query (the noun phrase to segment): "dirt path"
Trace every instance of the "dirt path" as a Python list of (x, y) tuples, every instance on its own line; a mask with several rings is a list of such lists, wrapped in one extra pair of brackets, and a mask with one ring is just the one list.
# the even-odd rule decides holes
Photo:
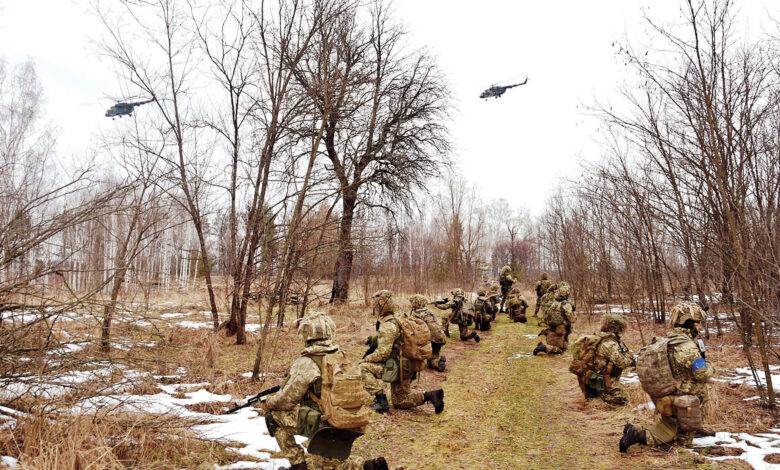
[(372, 428), (356, 445), (356, 451), (363, 456), (385, 455), (393, 469), (512, 469), (541, 468), (548, 469), (571, 468), (746, 468), (725, 463), (717, 465), (685, 450), (660, 451), (649, 449), (632, 450), (628, 455), (619, 454), (617, 446), (624, 422), (632, 419), (631, 407), (613, 408), (598, 401), (585, 402), (568, 367), (570, 355), (546, 357), (542, 355), (535, 357), (529, 354), (539, 339), (535, 335), (541, 330), (534, 322), (526, 324), (512, 323), (504, 315), (500, 315), (492, 330), (484, 334), (481, 344), (462, 343), (453, 337), (444, 349), (448, 362), (448, 373), (426, 372), (418, 385), (425, 390), (441, 386), (445, 391), (446, 410), (437, 417), (429, 404), (411, 411), (395, 410), (374, 420)]

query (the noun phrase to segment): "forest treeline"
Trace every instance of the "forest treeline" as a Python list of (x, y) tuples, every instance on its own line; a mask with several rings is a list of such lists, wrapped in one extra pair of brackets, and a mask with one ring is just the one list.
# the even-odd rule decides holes
[[(620, 303), (662, 322), (673, 298), (693, 298), (727, 316), (713, 315), (717, 334), (725, 317), (737, 324), (751, 368), (770, 376), (769, 363), (779, 358), (773, 340), (780, 304), (780, 239), (778, 223), (780, 121), (778, 40), (770, 35), (748, 40), (734, 32), (738, 14), (727, 0), (684, 1), (680, 7), (685, 21), (668, 28), (648, 18), (654, 47), (622, 43), (616, 57), (625, 62), (627, 76), (620, 102), (594, 106), (602, 121), (604, 156), (582, 164), (578, 175), (560, 180), (538, 219), (504, 201), (484, 201), (476, 186), (455, 171), (447, 125), (453, 105), (445, 75), (429, 52), (415, 47), (385, 3), (336, 0), (186, 2), (159, 0), (148, 2), (118, 1), (95, 11), (105, 30), (96, 40), (126, 93), (118, 101), (151, 100), (103, 134), (88, 163), (72, 164), (56, 151), (56, 132), (46, 124), (42, 89), (33, 64), (0, 64), (0, 244), (0, 312), (39, 310), (44, 322), (74, 309), (89, 309), (101, 321), (101, 347), (110, 349), (112, 321), (126, 293), (148, 295), (158, 289), (205, 290), (215, 331), (222, 328), (240, 344), (247, 342), (244, 325), (251, 304), (265, 320), (255, 373), (263, 359), (261, 350), (270, 325), (282, 321), (285, 305), (295, 304), (298, 316), (311, 304), (366, 299), (380, 286), (403, 292), (437, 293), (458, 286), (469, 289), (496, 278), (501, 265), (510, 265), (521, 280), (545, 270), (572, 283), (574, 298), (585, 310), (602, 303)], [(28, 328), (4, 328), (1, 352), (30, 346), (22, 340)], [(771, 381), (761, 392), (766, 403), (775, 404)]]

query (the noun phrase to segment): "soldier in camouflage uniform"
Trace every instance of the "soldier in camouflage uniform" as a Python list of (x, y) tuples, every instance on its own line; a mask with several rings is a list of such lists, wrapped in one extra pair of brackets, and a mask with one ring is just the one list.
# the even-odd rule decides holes
[(539, 310), (542, 303), (542, 297), (549, 291), (552, 284), (548, 279), (548, 274), (545, 272), (541, 272), (541, 279), (536, 283), (535, 290), (537, 295), (537, 299), (534, 311), (534, 316), (537, 316)]
[(541, 334), (545, 334), (545, 339), (546, 345), (540, 341), (533, 352), (534, 356), (540, 353), (555, 354), (562, 354), (568, 347), (568, 338), (571, 332), (572, 325), (576, 320), (576, 314), (572, 305), (568, 298), (570, 294), (570, 288), (567, 282), (561, 282), (555, 292), (556, 297), (552, 303), (548, 306), (540, 323), (544, 323), (547, 327)]
[(526, 311), (528, 307), (528, 303), (524, 297), (520, 292), (519, 288), (514, 287), (510, 292), (507, 302), (507, 309), (509, 317), (512, 321), (524, 323), (527, 321), (526, 315)]
[(492, 283), (490, 287), (487, 294), (487, 302), (491, 317), (494, 322), (500, 307), (500, 285), (497, 283)]
[(490, 323), (492, 319), (489, 309), (487, 296), (487, 292), (484, 288), (480, 288), (477, 292), (477, 298), (473, 304), (473, 308), (475, 320), (475, 329), (479, 329), (481, 331), (485, 331), (490, 330)]
[(508, 295), (511, 289), (513, 284), (516, 280), (511, 274), (511, 266), (504, 266), (501, 270), (499, 280), (500, 285), (501, 289), (502, 300), (501, 301), (500, 312), (504, 312), (504, 306)]
[(608, 404), (623, 405), (628, 402), (628, 395), (619, 383), (623, 370), (634, 364), (634, 357), (630, 350), (622, 345), (620, 335), (626, 330), (627, 322), (625, 316), (613, 314), (604, 314), (601, 327), (600, 340), (592, 370), (588, 370), (582, 375), (578, 377), (580, 386), (587, 399), (598, 397)]
[[(377, 337), (377, 349), (360, 361), (361, 376), (365, 390), (374, 397), (374, 402), (371, 406), (372, 410), (382, 413), (389, 411), (389, 403), (386, 396), (382, 379), (386, 361), (392, 357), (400, 362), (400, 349), (397, 344), (401, 336), (401, 331), (395, 316), (395, 308), (392, 298), (392, 292), (388, 290), (380, 290), (374, 294), (374, 313), (379, 316), (380, 325)], [(411, 382), (414, 376), (401, 376), (391, 384), (391, 388), (393, 404), (396, 408), (405, 409), (416, 407), (430, 401), (434, 406), (437, 414), (444, 409), (443, 390), (439, 389), (425, 392), (412, 389)]]
[(446, 368), (446, 357), (440, 354), (442, 348), (446, 343), (446, 337), (442, 328), (441, 321), (436, 315), (427, 308), (429, 300), (421, 294), (414, 294), (409, 298), (412, 308), (412, 315), (424, 321), (428, 326), (430, 331), (433, 354), (426, 362), (428, 368), (435, 369), (440, 372), (444, 372)]
[(453, 299), (442, 303), (437, 302), (433, 305), (440, 310), (452, 309), (452, 311), (443, 324), (445, 334), (448, 335), (450, 322), (458, 325), (460, 337), (460, 341), (467, 341), (473, 338), (476, 342), (480, 342), (480, 338), (476, 331), (469, 333), (468, 328), (470, 322), (470, 318), (464, 307), (465, 297), (463, 290), (459, 288), (455, 288), (451, 292)]
[[(298, 336), (305, 341), (306, 345), (299, 358), (294, 361), (287, 378), (279, 392), (269, 397), (262, 405), (265, 412), (265, 420), (268, 431), (278, 442), (281, 457), (287, 459), (291, 465), (290, 470), (308, 470), (303, 448), (295, 442), (298, 410), (298, 405), (305, 405), (320, 411), (319, 406), (310, 394), (319, 399), (322, 374), (315, 358), (339, 352), (339, 346), (332, 343), (335, 326), (331, 318), (322, 313), (313, 313), (301, 321), (298, 328)], [(330, 458), (321, 458), (321, 467), (330, 470), (387, 470), (387, 463), (383, 457), (365, 461), (354, 456), (344, 461)], [(327, 426), (327, 421), (323, 421), (323, 426)]]
[[(715, 373), (715, 368), (705, 361), (704, 352), (695, 341), (699, 335), (698, 325), (706, 320), (706, 312), (693, 302), (683, 302), (674, 306), (670, 313), (669, 321), (673, 329), (665, 337), (670, 339), (669, 348), (669, 365), (671, 366), (672, 374), (679, 384), (671, 396), (652, 399), (661, 417), (654, 425), (644, 429), (629, 423), (625, 425), (619, 448), (621, 452), (626, 452), (631, 445), (639, 443), (654, 447), (662, 447), (676, 443), (683, 446), (689, 446), (697, 431), (682, 431), (679, 427), (677, 412), (670, 402), (674, 397), (685, 396), (693, 396), (698, 398), (702, 417), (708, 398), (708, 382)], [(700, 430), (704, 434), (713, 435), (711, 431)]]

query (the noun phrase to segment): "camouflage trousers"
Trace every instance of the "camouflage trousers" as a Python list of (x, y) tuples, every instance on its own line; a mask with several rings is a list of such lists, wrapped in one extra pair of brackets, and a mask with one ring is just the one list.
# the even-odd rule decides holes
[(695, 432), (684, 432), (679, 429), (678, 421), (675, 417), (667, 416), (661, 416), (660, 420), (651, 426), (646, 428), (646, 441), (648, 446), (653, 447), (663, 447), (675, 444), (686, 447), (690, 446), (692, 441), (695, 436)]
[(332, 458), (326, 458), (304, 453), (303, 447), (295, 442), (297, 415), (297, 409), (289, 411), (271, 411), (272, 418), (278, 425), (273, 434), (280, 448), (279, 458), (287, 459), (292, 466), (306, 462), (310, 468), (321, 468), (324, 470), (359, 470), (363, 468), (364, 459), (352, 457), (346, 460), (340, 460)]
[(404, 380), (399, 380), (392, 384), (391, 385), (391, 397), (394, 407), (400, 409), (407, 409), (416, 407), (422, 405), (424, 402), (424, 392), (418, 390), (414, 390), (411, 383), (411, 380), (404, 378)]
[(590, 372), (589, 372), (577, 378), (581, 389), (587, 399), (599, 397), (604, 402), (615, 405), (625, 405), (629, 400), (628, 394), (620, 385), (619, 378), (611, 378), (612, 384), (608, 387), (604, 386), (597, 388), (591, 387), (592, 383), (590, 379)]
[(501, 300), (499, 308), (499, 312), (504, 312), (505, 303), (509, 293), (510, 289), (509, 287), (503, 287), (502, 285), (501, 290)]
[(426, 362), (427, 367), (433, 369), (438, 369), (438, 364), (441, 356), (440, 352), (445, 343), (432, 343), (432, 348), (433, 354)]
[(537, 297), (537, 299), (534, 310), (533, 316), (536, 317), (541, 306), (541, 297)]
[(363, 387), (372, 397), (381, 394), (385, 394), (385, 388), (384, 383), (381, 379), (384, 369), (384, 363), (362, 362), (359, 365)]
[(568, 336), (566, 326), (564, 323), (553, 328), (547, 328), (545, 331), (545, 340), (548, 354), (563, 354), (568, 347)]
[(461, 341), (467, 341), (471, 339), (476, 335), (476, 331), (469, 332), (468, 327), (469, 326), (463, 325), (457, 325), (459, 330), (459, 336)]

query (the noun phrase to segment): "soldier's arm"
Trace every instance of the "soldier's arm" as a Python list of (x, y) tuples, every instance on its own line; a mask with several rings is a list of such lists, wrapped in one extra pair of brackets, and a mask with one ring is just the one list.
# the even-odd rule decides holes
[(563, 312), (565, 317), (569, 322), (570, 323), (574, 323), (576, 320), (576, 314), (573, 309), (572, 305), (568, 302), (564, 302), (563, 308)]
[(318, 366), (311, 358), (305, 357), (299, 357), (293, 364), (289, 373), (289, 377), (279, 392), (269, 397), (266, 401), (268, 408), (272, 410), (283, 411), (291, 410), (301, 402), (310, 385), (320, 377), (321, 373)]
[(715, 369), (713, 365), (707, 363), (705, 359), (701, 356), (699, 349), (693, 341), (689, 341), (675, 347), (673, 352), (675, 360), (680, 366), (691, 370), (693, 379), (698, 382), (708, 382), (715, 374)]
[(398, 327), (394, 321), (386, 321), (381, 324), (377, 337), (377, 341), (378, 345), (376, 350), (371, 354), (367, 356), (362, 360), (365, 362), (372, 362), (379, 363), (384, 362), (391, 356), (393, 344), (398, 335)]
[(438, 309), (442, 310), (446, 310), (451, 308), (454, 306), (454, 302), (451, 300), (443, 304), (439, 304), (435, 303), (433, 305)]
[(603, 341), (599, 348), (599, 354), (607, 358), (609, 362), (613, 364), (620, 369), (625, 369), (631, 366), (633, 362), (633, 357), (628, 353), (621, 352), (618, 342), (613, 340)]

